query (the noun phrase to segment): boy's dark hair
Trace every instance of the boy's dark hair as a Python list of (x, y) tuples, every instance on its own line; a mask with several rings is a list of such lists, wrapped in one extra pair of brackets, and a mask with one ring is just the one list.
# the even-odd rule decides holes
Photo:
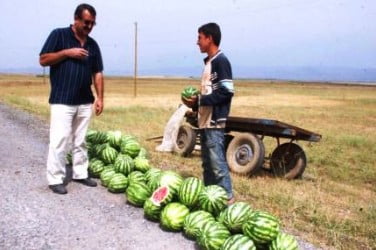
[(202, 25), (198, 30), (199, 33), (203, 33), (206, 37), (211, 36), (215, 45), (218, 46), (220, 45), (221, 37), (221, 33), (219, 25), (215, 23), (209, 23)]
[(81, 4), (79, 5), (78, 5), (74, 13), (74, 17), (77, 18), (82, 18), (82, 13), (84, 10), (88, 10), (90, 14), (94, 17), (96, 17), (96, 11), (94, 7), (88, 4)]

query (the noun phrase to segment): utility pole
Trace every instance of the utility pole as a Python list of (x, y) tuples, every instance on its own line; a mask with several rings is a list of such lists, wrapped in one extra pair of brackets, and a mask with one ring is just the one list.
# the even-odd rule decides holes
[(134, 97), (138, 96), (137, 95), (137, 56), (138, 58), (137, 53), (137, 22), (133, 23), (135, 24), (135, 48), (134, 57), (135, 55), (134, 62)]

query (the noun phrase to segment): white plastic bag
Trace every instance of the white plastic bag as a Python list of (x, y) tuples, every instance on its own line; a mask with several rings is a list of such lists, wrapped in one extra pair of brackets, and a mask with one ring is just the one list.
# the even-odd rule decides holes
[(160, 145), (156, 147), (156, 151), (169, 152), (173, 152), (176, 145), (176, 142), (180, 125), (183, 121), (185, 114), (189, 109), (186, 105), (183, 104), (179, 106), (179, 107), (173, 114), (168, 121), (164, 130), (163, 139), (161, 145)]

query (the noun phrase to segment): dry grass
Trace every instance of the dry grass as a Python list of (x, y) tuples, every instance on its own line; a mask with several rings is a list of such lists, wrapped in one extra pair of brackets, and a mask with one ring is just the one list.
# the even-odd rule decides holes
[[(308, 159), (308, 166), (301, 180), (289, 181), (263, 176), (249, 178), (232, 175), (237, 199), (249, 202), (254, 208), (272, 212), (280, 217), (284, 227), (290, 232), (327, 249), (374, 249), (376, 242), (376, 127), (376, 86), (337, 85), (329, 84), (236, 80), (236, 96), (234, 97), (231, 115), (279, 120), (291, 124), (322, 134), (322, 140), (318, 143), (299, 142), (306, 152)], [(196, 85), (198, 81), (191, 79), (139, 79), (137, 87), (137, 97), (134, 97), (133, 79), (124, 78), (106, 78), (105, 110), (103, 115), (94, 118), (91, 126), (96, 129), (107, 130), (119, 129), (125, 133), (136, 135), (144, 146), (149, 150), (154, 165), (164, 169), (174, 169), (185, 176), (201, 176), (199, 152), (195, 152), (190, 158), (182, 158), (174, 154), (154, 152), (156, 143), (144, 139), (163, 134), (164, 126), (180, 102), (179, 92), (187, 85)], [(37, 114), (48, 121), (48, 99), (49, 85), (40, 78), (29, 76), (0, 76), (1, 100), (10, 104)], [(264, 143), (269, 155), (277, 143), (271, 138), (265, 138)]]

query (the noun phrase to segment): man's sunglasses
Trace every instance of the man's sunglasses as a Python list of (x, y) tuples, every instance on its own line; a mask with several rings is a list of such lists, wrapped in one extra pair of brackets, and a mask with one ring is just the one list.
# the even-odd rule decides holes
[(95, 21), (85, 20), (81, 19), (82, 22), (83, 20), (83, 23), (87, 26), (95, 26), (96, 24), (96, 22)]

